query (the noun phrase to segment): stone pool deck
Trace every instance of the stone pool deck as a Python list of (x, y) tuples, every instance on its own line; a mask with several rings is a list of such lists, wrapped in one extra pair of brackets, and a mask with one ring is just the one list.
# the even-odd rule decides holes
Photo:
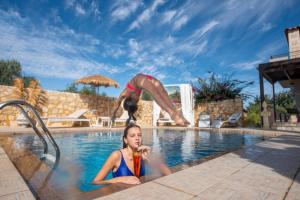
[(29, 188), (21, 176), (4, 151), (0, 145), (0, 200), (11, 200), (15, 199), (26, 200), (30, 200), (35, 199), (31, 192)]
[[(106, 196), (96, 199), (98, 200), (125, 199), (171, 199), (173, 200), (196, 199), (202, 200), (215, 199), (284, 199), (291, 200), (300, 199), (300, 133), (276, 132), (277, 136), (251, 146), (245, 147), (195, 166), (155, 180)], [(29, 189), (0, 146), (0, 200), (9, 199), (34, 199)], [(274, 131), (269, 131), (238, 129), (234, 129), (243, 132), (260, 132), (264, 134), (270, 133), (274, 134)], [(230, 129), (222, 129), (222, 132), (230, 131)]]

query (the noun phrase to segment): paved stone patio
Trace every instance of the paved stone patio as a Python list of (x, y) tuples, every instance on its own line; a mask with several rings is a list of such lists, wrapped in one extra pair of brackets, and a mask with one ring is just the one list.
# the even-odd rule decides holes
[[(182, 200), (187, 199), (199, 200), (220, 199), (286, 199), (291, 200), (300, 199), (300, 133), (280, 133), (281, 135), (256, 144), (222, 156), (167, 176), (106, 196), (96, 199), (98, 200), (125, 199), (170, 199), (174, 200), (178, 199)], [(0, 200), (13, 199), (34, 199), (29, 189), (1, 147), (0, 148)], [(260, 130), (252, 130), (257, 132)]]

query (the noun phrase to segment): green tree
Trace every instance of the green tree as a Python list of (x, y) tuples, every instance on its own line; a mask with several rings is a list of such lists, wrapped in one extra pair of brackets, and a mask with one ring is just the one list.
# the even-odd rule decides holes
[(14, 81), (15, 78), (20, 77), (21, 77), (21, 70), (22, 70), (21, 66), (19, 62), (15, 60), (0, 60), (0, 85), (13, 85)]
[(147, 91), (143, 90), (142, 94), (141, 99), (147, 101), (151, 101), (154, 99), (152, 97)]
[(24, 87), (26, 88), (29, 87), (31, 81), (37, 81), (35, 77), (31, 76), (23, 76)]
[(73, 82), (72, 84), (71, 82), (70, 86), (69, 84), (65, 90), (62, 90), (65, 92), (76, 93), (80, 92), (78, 90), (77, 84)]
[(198, 84), (194, 86), (193, 87), (195, 92), (195, 96), (196, 104), (199, 103), (206, 102), (223, 100), (228, 99), (235, 99), (233, 98), (239, 97), (243, 99), (247, 99), (252, 96), (248, 93), (244, 93), (243, 90), (254, 83), (253, 81), (243, 81), (235, 79), (232, 78), (232, 74), (228, 75), (218, 75), (214, 73), (211, 73), (209, 77), (207, 78), (198, 77)]
[[(276, 108), (276, 112), (279, 114), (281, 113), (288, 114), (292, 114), (296, 112), (297, 112), (295, 102), (291, 95), (291, 91), (284, 91), (275, 95)], [(246, 110), (247, 110), (247, 116), (245, 119), (247, 125), (250, 126), (260, 126), (261, 121), (260, 108), (261, 110), (260, 99), (257, 95), (252, 102), (250, 102)], [(265, 100), (267, 104), (270, 109), (273, 109), (273, 98), (267, 95), (265, 95)]]
[(175, 90), (175, 92), (171, 94), (169, 94), (169, 97), (173, 103), (180, 103), (181, 101), (180, 90)]
[(290, 114), (297, 113), (297, 110), (295, 101), (292, 96), (290, 91), (287, 92), (285, 91), (278, 93), (275, 98), (276, 103), (277, 111), (281, 113), (288, 113)]
[(96, 95), (96, 92), (95, 87), (91, 86), (83, 86), (81, 90), (79, 92), (80, 94), (89, 95)]
[[(246, 126), (252, 126), (259, 127), (261, 125), (261, 121), (260, 108), (261, 110), (260, 100), (259, 96), (256, 96), (252, 102), (250, 102), (246, 110), (247, 110), (247, 114), (245, 120)], [(270, 105), (272, 104), (272, 100), (269, 96), (265, 95), (265, 100), (269, 106)]]
[(108, 95), (104, 92), (102, 92), (98, 95), (101, 96), (106, 97)]

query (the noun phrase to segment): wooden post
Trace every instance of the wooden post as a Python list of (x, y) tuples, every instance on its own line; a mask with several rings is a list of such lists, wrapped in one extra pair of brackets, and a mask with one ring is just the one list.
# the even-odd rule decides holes
[(276, 113), (276, 105), (275, 94), (275, 90), (274, 83), (272, 83), (273, 97), (273, 105), (274, 119), (276, 124), (276, 118), (277, 120)]
[[(265, 99), (264, 96), (264, 85), (262, 71), (261, 67), (259, 65), (259, 74), (260, 90), (260, 108), (261, 108), (260, 110), (262, 113), (263, 109), (263, 103)], [(263, 118), (261, 115), (261, 127), (263, 127)]]

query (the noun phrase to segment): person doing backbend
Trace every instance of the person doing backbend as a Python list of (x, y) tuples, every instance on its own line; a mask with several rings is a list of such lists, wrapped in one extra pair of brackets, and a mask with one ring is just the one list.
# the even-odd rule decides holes
[(132, 118), (135, 122), (136, 120), (133, 114), (137, 111), (137, 104), (139, 100), (142, 90), (144, 90), (151, 94), (154, 99), (159, 106), (164, 110), (169, 113), (170, 116), (174, 122), (178, 125), (182, 126), (186, 126), (190, 124), (177, 110), (169, 98), (168, 94), (160, 81), (153, 77), (145, 74), (139, 73), (130, 80), (127, 84), (125, 88), (121, 93), (117, 101), (116, 107), (111, 118), (111, 120), (113, 123), (116, 117), (116, 114), (123, 100), (124, 100), (123, 104), (123, 108), (128, 111), (129, 118), (126, 123), (127, 126), (131, 119)]

